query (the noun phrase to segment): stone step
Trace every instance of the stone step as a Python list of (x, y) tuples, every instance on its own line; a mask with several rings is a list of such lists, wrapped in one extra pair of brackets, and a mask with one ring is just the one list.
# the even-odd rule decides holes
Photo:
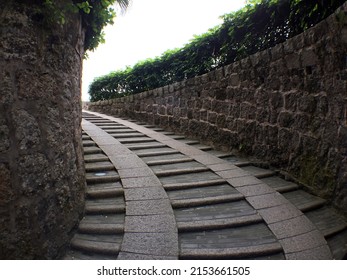
[(200, 198), (188, 199), (175, 200), (171, 200), (172, 207), (175, 209), (180, 208), (186, 208), (190, 207), (203, 206), (222, 203), (231, 202), (241, 200), (245, 197), (241, 194), (228, 194), (230, 195), (217, 196)]
[(325, 237), (329, 237), (339, 233), (347, 228), (347, 222), (337, 211), (330, 207), (325, 206), (318, 209), (313, 210), (306, 213), (305, 214), (313, 223), (323, 234)]
[(88, 214), (120, 214), (125, 213), (125, 207), (126, 206), (122, 205), (104, 204), (104, 205), (100, 203), (96, 204), (90, 204), (86, 203), (85, 209), (85, 213)]
[(208, 180), (195, 182), (183, 183), (173, 183), (165, 184), (163, 185), (164, 189), (168, 191), (173, 190), (179, 190), (192, 188), (203, 187), (215, 186), (216, 185), (225, 184), (226, 182), (226, 180), (222, 179), (211, 179), (213, 180)]
[(151, 166), (151, 168), (154, 172), (161, 171), (171, 170), (188, 169), (194, 169), (200, 167), (206, 168), (206, 166), (196, 161), (192, 160), (191, 161), (175, 162), (170, 163), (161, 165), (155, 165)]
[(106, 120), (102, 118), (99, 119), (89, 120), (91, 123), (98, 125), (112, 125), (116, 124), (115, 122)]
[(247, 166), (251, 164), (251, 163), (248, 159), (236, 157), (235, 155), (226, 153), (222, 153), (218, 155), (216, 155), (216, 156), (233, 164), (239, 167)]
[(91, 223), (83, 222), (83, 221), (79, 224), (78, 231), (78, 232), (86, 234), (103, 234), (107, 235), (114, 234), (119, 234), (124, 233), (124, 226), (120, 224), (113, 224), (95, 223)]
[(155, 142), (153, 139), (147, 137), (139, 137), (135, 138), (131, 138), (121, 139), (119, 141), (123, 144), (127, 144), (140, 143)]
[(237, 260), (241, 259), (245, 259), (258, 256), (264, 256), (273, 254), (277, 254), (283, 252), (281, 245), (278, 243), (272, 243), (266, 244), (252, 246), (248, 246), (233, 248), (227, 248), (221, 249), (223, 248), (211, 249), (180, 249), (180, 259), (233, 259)]
[(127, 128), (123, 125), (115, 124), (111, 125), (103, 124), (102, 125), (98, 125), (99, 127), (105, 130), (106, 129), (122, 128)]
[(108, 158), (105, 154), (101, 154), (101, 153), (99, 154), (94, 154), (84, 155), (84, 159), (85, 163), (89, 163), (102, 162), (110, 160)]
[(113, 136), (113, 135), (117, 135), (117, 133), (123, 133), (121, 134), (128, 133), (132, 133), (137, 132), (132, 129), (126, 128), (118, 128), (116, 129), (105, 129), (104, 131), (108, 133)]
[(181, 140), (179, 139), (175, 139), (182, 143), (189, 145), (196, 145), (200, 144), (200, 142), (196, 140), (192, 140), (184, 138)]
[(155, 171), (155, 175), (158, 177), (166, 177), (170, 176), (188, 174), (192, 174), (193, 177), (195, 174), (207, 171), (211, 170), (210, 169), (206, 167), (195, 167), (188, 169), (189, 168), (183, 169), (179, 169), (165, 170)]
[(84, 150), (84, 155), (97, 154), (102, 153), (102, 150), (100, 148), (96, 147), (84, 147), (83, 152)]
[(260, 180), (266, 184), (271, 187), (278, 192), (283, 193), (297, 190), (300, 188), (299, 185), (298, 185), (294, 183), (283, 179), (277, 176), (275, 177), (271, 177), (261, 178)]
[(335, 234), (331, 236), (326, 237), (327, 242), (330, 249), (332, 253), (333, 258), (337, 260), (347, 260), (347, 247), (346, 243), (347, 237), (347, 229), (344, 230), (337, 233), (339, 234)]
[(251, 165), (247, 165), (249, 166), (244, 166), (240, 168), (246, 171), (252, 175), (259, 179), (263, 178), (270, 177), (277, 175), (277, 172), (272, 170), (261, 168)]
[(191, 145), (194, 147), (202, 151), (208, 151), (214, 149), (210, 146), (201, 144), (199, 143), (201, 142), (198, 142), (199, 144)]
[(212, 197), (216, 197), (228, 195), (240, 194), (238, 191), (227, 183), (223, 183), (225, 184), (214, 185), (210, 185), (202, 187), (197, 187), (185, 189), (173, 190), (167, 191), (167, 193), (170, 199), (173, 200), (196, 199), (201, 198)]
[[(116, 183), (102, 184), (92, 185), (88, 184), (86, 192), (87, 197), (90, 198), (105, 198), (122, 196), (124, 193), (124, 191), (118, 181), (118, 184)], [(119, 183), (120, 187), (118, 186)]]
[(158, 128), (153, 128), (152, 130), (156, 132), (161, 132), (165, 130), (161, 128), (156, 127)]
[(258, 223), (264, 221), (259, 214), (253, 214), (255, 215), (250, 215), (232, 218), (225, 218), (199, 221), (199, 220), (195, 221), (183, 222), (177, 222), (178, 231), (181, 232), (202, 231), (207, 230), (212, 230), (230, 228), (243, 226)]
[(87, 163), (85, 164), (85, 168), (86, 172), (91, 172), (104, 171), (108, 171), (115, 170), (115, 168), (112, 163), (108, 161), (102, 161), (104, 162), (99, 161), (101, 162)]
[[(175, 135), (175, 133), (170, 131), (162, 131), (161, 133), (164, 135), (169, 136), (170, 136), (170, 137)], [(182, 137), (184, 137), (183, 135)]]
[(152, 149), (162, 148), (167, 147), (167, 145), (156, 142), (154, 143), (148, 143), (135, 145), (131, 144), (127, 145), (128, 144), (124, 145), (129, 149), (133, 151), (133, 150), (137, 150)]
[(91, 137), (86, 134), (82, 134), (82, 141), (92, 140), (91, 139)]
[(96, 145), (94, 141), (90, 140), (83, 140), (82, 138), (83, 142), (82, 140), (83, 147), (95, 147)]
[(163, 161), (170, 160), (176, 160), (183, 159), (187, 158), (187, 156), (180, 153), (176, 151), (176, 153), (167, 155), (168, 154), (162, 155), (151, 156), (143, 157), (142, 160), (146, 163), (153, 161), (155, 162), (158, 161), (165, 160)]
[(300, 211), (305, 212), (318, 208), (322, 207), (325, 203), (326, 201), (323, 199), (317, 197), (306, 192), (302, 190), (297, 190), (295, 191), (283, 193), (283, 196), (298, 208)]
[(148, 161), (146, 162), (148, 166), (158, 166), (174, 164), (179, 163), (185, 163), (195, 161), (191, 158), (185, 157), (184, 158), (172, 159), (156, 160)]
[(172, 184), (177, 184), (182, 183), (180, 184), (190, 183), (203, 182), (213, 180), (220, 179), (220, 176), (213, 172), (208, 170), (206, 172), (205, 169), (201, 169), (199, 173), (194, 176), (192, 176), (192, 174), (187, 171), (189, 173), (175, 175), (165, 176), (160, 177), (160, 179), (163, 185)]
[(163, 151), (158, 151), (142, 152), (137, 152), (136, 154), (140, 157), (145, 157), (160, 156), (176, 154), (180, 154), (181, 153), (176, 150), (171, 149), (167, 149)]
[(134, 138), (143, 136), (143, 134), (135, 132), (133, 133), (125, 133), (113, 134), (109, 134), (111, 135), (115, 138), (118, 139), (125, 138), (129, 138), (134, 137)]
[(87, 184), (94, 184), (103, 183), (116, 182), (120, 180), (118, 173), (110, 171), (104, 171), (106, 172), (91, 173), (87, 173), (86, 176), (86, 180)]
[(181, 140), (186, 139), (186, 137), (182, 135), (178, 135), (171, 133), (162, 133), (164, 134), (175, 140)]
[(225, 228), (213, 230), (208, 230), (188, 232), (182, 232), (179, 234), (180, 256), (181, 259), (202, 259), (218, 259), (222, 258), (235, 259), (241, 259), (259, 256), (269, 255), (283, 252), (282, 247), (265, 223), (256, 223), (237, 227)]
[(176, 218), (176, 222), (185, 222), (206, 221), (220, 219), (232, 219), (245, 216), (256, 215), (257, 211), (252, 207), (243, 199), (239, 200), (202, 206), (193, 206), (185, 208), (180, 208), (174, 209), (175, 216)]
[(98, 254), (112, 255), (116, 258), (120, 250), (120, 244), (112, 242), (104, 242), (100, 241), (88, 240), (80, 238), (78, 238), (78, 234), (77, 233), (73, 239), (72, 239), (71, 243), (71, 247), (85, 252), (97, 253)]
[(110, 260), (110, 256), (107, 255), (97, 254), (89, 252), (85, 253), (78, 250), (74, 250), (70, 249), (66, 255), (64, 256), (63, 260), (94, 260), (92, 261), (99, 260)]

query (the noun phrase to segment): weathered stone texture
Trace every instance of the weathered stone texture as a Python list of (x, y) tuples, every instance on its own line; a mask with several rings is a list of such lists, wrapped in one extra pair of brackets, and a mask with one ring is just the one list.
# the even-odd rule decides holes
[[(334, 201), (337, 206), (347, 212), (346, 148), (347, 144), (346, 130), (347, 126), (346, 117), (347, 67), (346, 61), (347, 47), (346, 35), (347, 25), (346, 19), (347, 3), (334, 14), (314, 27), (288, 41), (212, 72), (166, 87), (124, 98), (98, 102), (88, 105), (91, 110), (148, 121), (200, 139), (205, 142), (220, 148), (249, 154), (267, 161), (283, 170), (300, 182), (308, 186), (317, 194)], [(337, 17), (339, 13), (346, 15)]]
[(70, 240), (74, 228), (78, 223), (84, 208), (84, 188), (85, 184), (81, 142), (81, 115), (80, 84), (83, 49), (83, 33), (78, 15), (64, 27), (56, 26), (44, 29), (32, 6), (14, 4), (15, 1), (7, 1), (2, 7), (0, 13), (0, 188), (0, 259), (51, 259), (61, 256)]

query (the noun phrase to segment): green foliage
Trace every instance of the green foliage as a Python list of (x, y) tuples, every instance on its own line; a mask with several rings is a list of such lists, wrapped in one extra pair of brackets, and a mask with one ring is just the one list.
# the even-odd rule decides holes
[[(116, 15), (112, 6), (117, 3), (124, 11), (128, 6), (131, 0), (88, 0), (90, 1), (80, 0), (31, 0), (37, 5), (38, 9), (36, 9), (42, 13), (44, 19), (44, 23), (50, 25), (55, 24), (64, 25), (66, 22), (67, 16), (72, 13), (80, 13), (86, 33), (85, 40), (85, 50), (94, 50), (99, 44), (104, 42), (104, 34), (102, 31), (105, 26), (109, 24), (114, 24), (113, 20)], [(19, 2), (26, 2), (23, 0), (16, 0)]]
[(167, 51), (159, 57), (142, 61), (124, 71), (113, 72), (102, 77), (96, 78), (90, 86), (89, 91), (92, 101), (104, 100), (127, 94), (138, 93), (194, 77), (208, 72), (218, 67), (226, 65), (260, 51), (274, 46), (302, 32), (320, 21), (336, 10), (346, 0), (321, 0), (317, 1), (295, 0), (248, 0), (246, 6), (241, 10), (222, 16), (223, 24), (210, 30), (204, 34), (197, 36), (182, 48)]

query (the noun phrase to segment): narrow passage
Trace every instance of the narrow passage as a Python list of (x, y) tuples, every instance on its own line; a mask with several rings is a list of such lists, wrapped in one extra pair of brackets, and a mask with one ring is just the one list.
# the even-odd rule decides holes
[(86, 204), (85, 215), (64, 259), (248, 259), (341, 259), (346, 255), (347, 222), (323, 200), (306, 192), (296, 184), (281, 177), (277, 171), (264, 168), (246, 159), (215, 150), (194, 140), (153, 126), (91, 112), (83, 112), (83, 142), (87, 177)]

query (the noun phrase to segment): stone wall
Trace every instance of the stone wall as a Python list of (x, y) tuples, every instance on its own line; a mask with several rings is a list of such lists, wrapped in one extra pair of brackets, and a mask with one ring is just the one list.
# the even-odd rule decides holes
[(2, 3), (0, 13), (0, 183), (0, 259), (48, 259), (57, 258), (63, 254), (84, 209), (84, 189), (85, 183), (81, 141), (81, 113), (80, 86), (83, 50), (83, 34), (78, 14), (63, 28), (59, 26), (44, 27), (40, 14), (29, 5), (25, 6), (13, 3), (19, 1), (9, 1)]
[(257, 157), (286, 172), (320, 196), (333, 200), (336, 205), (347, 212), (347, 125), (346, 121), (347, 97), (347, 2), (342, 8), (325, 20), (309, 30), (274, 47), (204, 75), (165, 87), (118, 99), (96, 102), (89, 105), (90, 110), (107, 113), (112, 115), (129, 117), (153, 123), (186, 134), (223, 149), (236, 151)]

